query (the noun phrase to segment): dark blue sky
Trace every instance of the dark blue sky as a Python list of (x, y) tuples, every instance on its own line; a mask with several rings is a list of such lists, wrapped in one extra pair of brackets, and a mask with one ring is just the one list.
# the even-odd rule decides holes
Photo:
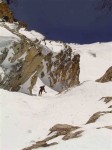
[(31, 0), (15, 0), (15, 2), (11, 7), (13, 10), (15, 14), (16, 18), (22, 20), (28, 24), (28, 28), (31, 29), (37, 30), (39, 32), (43, 33), (46, 37), (48, 39), (56, 40), (60, 40), (65, 42), (86, 43), (91, 43), (100, 41), (101, 42), (108, 41), (112, 41), (112, 11), (109, 11), (107, 7), (105, 9), (101, 10), (102, 0)]

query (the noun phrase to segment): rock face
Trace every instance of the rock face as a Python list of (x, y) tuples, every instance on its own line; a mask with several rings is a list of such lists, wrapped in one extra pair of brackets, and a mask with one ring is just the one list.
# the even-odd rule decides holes
[(75, 126), (74, 126), (66, 124), (57, 124), (55, 125), (50, 129), (49, 128), (50, 132), (50, 135), (53, 131), (54, 135), (49, 136), (43, 140), (42, 141), (38, 141), (34, 144), (28, 147), (23, 149), (24, 150), (33, 150), (34, 148), (38, 148), (37, 149), (41, 147), (45, 147), (52, 146), (58, 144), (57, 142), (53, 142), (52, 144), (52, 141), (49, 145), (47, 142), (51, 142), (49, 141), (53, 139), (54, 141), (55, 139), (56, 138), (60, 136), (63, 136), (62, 140), (69, 140), (73, 138), (77, 138), (81, 136), (82, 136), (82, 132), (85, 132), (82, 130), (77, 131), (74, 133), (71, 132), (74, 131), (80, 128), (81, 127)]
[(33, 145), (23, 149), (24, 150), (31, 150), (36, 149), (42, 147), (47, 147), (52, 146), (57, 144), (59, 143), (54, 142), (50, 144), (48, 144), (44, 141), (38, 141), (40, 142), (36, 142), (36, 144), (33, 144)]
[(112, 81), (112, 65), (101, 78), (96, 80), (98, 82), (104, 83), (107, 82)]
[[(3, 47), (5, 48), (0, 49), (0, 65), (4, 72), (4, 77), (0, 79), (0, 88), (2, 88), (13, 91), (20, 91), (25, 93), (32, 94), (32, 90), (37, 81), (38, 77), (46, 84), (50, 87), (60, 92), (68, 88), (79, 84), (79, 79), (80, 67), (79, 69), (80, 56), (73, 53), (71, 48), (70, 47), (65, 45), (65, 48), (61, 50), (61, 51), (57, 53), (52, 51), (48, 48), (44, 48), (46, 47), (40, 43), (38, 39), (34, 41), (32, 41), (25, 36), (18, 32), (20, 27), (19, 24), (16, 29), (11, 29), (6, 25), (2, 24), (3, 28), (15, 36), (17, 36), (20, 40), (15, 42), (12, 38), (12, 42), (11, 42), (8, 47)], [(28, 91), (24, 91), (24, 87), (22, 90), (21, 87), (25, 85)]]
[[(8, 59), (11, 59), (8, 61), (12, 64), (10, 73), (6, 75), (2, 82), (2, 86), (9, 90), (14, 91), (18, 91), (20, 89), (20, 85), (24, 84), (32, 75), (31, 82), (31, 86), (30, 84), (28, 88), (29, 88), (30, 94), (32, 94), (31, 90), (36, 81), (38, 75), (42, 69), (42, 67), (43, 67), (41, 62), (43, 57), (39, 53), (41, 48), (39, 46), (37, 47), (33, 45), (31, 47), (31, 43), (30, 43), (27, 41), (23, 40), (19, 43), (14, 43), (14, 46), (13, 44), (12, 48), (15, 52), (14, 55)], [(24, 54), (26, 53), (25, 59), (24, 60), (21, 58), (23, 54)], [(21, 51), (16, 52), (15, 53), (18, 49)], [(2, 62), (2, 64), (4, 67), (5, 68), (4, 64)], [(8, 57), (8, 54), (7, 55)]]
[(55, 125), (51, 128), (50, 129), (50, 133), (48, 134), (54, 133), (52, 132), (57, 132), (58, 135), (64, 135), (79, 128), (81, 127), (75, 126), (74, 126), (66, 124), (57, 124)]
[(98, 112), (94, 114), (93, 114), (87, 122), (86, 124), (88, 124), (96, 122), (97, 120), (98, 119), (102, 116), (106, 114), (112, 113), (112, 111), (100, 111), (102, 112)]
[(82, 133), (85, 131), (81, 130), (79, 131), (78, 131), (74, 133), (69, 133), (63, 137), (63, 140), (67, 140), (80, 137), (81, 135), (82, 137)]
[(78, 85), (79, 83), (79, 76), (80, 70), (79, 65), (80, 59), (80, 55), (73, 55), (72, 49), (68, 46), (66, 46), (64, 50), (61, 51), (57, 54), (53, 54), (53, 52), (52, 52), (45, 56), (44, 61), (45, 66), (46, 70), (46, 73), (45, 70), (44, 72), (45, 68), (41, 74), (41, 77), (43, 81), (45, 77), (46, 79), (46, 74), (49, 81), (49, 86), (55, 88), (53, 89), (57, 90), (57, 86), (60, 92), (68, 88), (69, 87), (73, 87), (71, 86)]
[(9, 8), (7, 4), (2, 2), (1, 4), (0, 2), (0, 18), (2, 18), (4, 16), (8, 16), (9, 20), (9, 22), (13, 22), (14, 18), (13, 14)]
[(106, 103), (108, 103), (112, 101), (112, 97), (102, 97), (101, 100), (102, 100)]

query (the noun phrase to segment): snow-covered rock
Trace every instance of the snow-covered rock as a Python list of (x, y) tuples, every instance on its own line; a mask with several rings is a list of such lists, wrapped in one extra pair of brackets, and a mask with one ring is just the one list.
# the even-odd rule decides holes
[[(1, 41), (0, 46), (0, 62), (5, 75), (1, 83), (0, 87), (10, 90), (15, 91), (20, 91), (25, 93), (34, 94), (33, 89), (36, 84), (38, 77), (47, 85), (55, 90), (60, 92), (68, 88), (79, 84), (79, 73), (80, 71), (79, 66), (80, 56), (75, 54), (69, 46), (63, 43), (61, 43), (61, 49), (56, 51), (55, 47), (57, 47), (57, 42), (51, 42), (53, 49), (49, 49), (51, 48), (45, 44), (46, 40), (44, 40), (44, 36), (39, 33), (35, 31), (26, 31), (28, 30), (22, 28), (20, 29), (19, 25), (16, 24), (18, 23), (13, 23), (12, 25), (8, 23), (1, 23), (0, 26), (0, 37)], [(46, 41), (49, 43), (50, 43), (50, 41)], [(58, 44), (59, 46), (60, 48), (60, 44)]]
[(97, 82), (101, 82), (102, 83), (112, 81), (112, 65), (101, 78), (96, 80)]
[(30, 32), (25, 30), (25, 28), (21, 28), (19, 31), (19, 33), (23, 34), (24, 35), (28, 38), (33, 41), (37, 40), (41, 40), (39, 41), (44, 40), (45, 37), (41, 34), (33, 30), (31, 31)]

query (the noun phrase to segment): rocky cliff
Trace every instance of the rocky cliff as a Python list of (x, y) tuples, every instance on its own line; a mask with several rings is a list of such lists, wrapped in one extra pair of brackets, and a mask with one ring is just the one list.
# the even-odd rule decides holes
[(98, 82), (104, 83), (107, 82), (112, 81), (112, 65), (105, 73), (101, 78), (96, 80)]
[(2, 18), (4, 16), (8, 16), (9, 20), (9, 22), (13, 22), (14, 18), (12, 11), (11, 11), (6, 3), (2, 2), (0, 4), (0, 18)]
[[(80, 70), (79, 66), (80, 56), (77, 54), (73, 53), (71, 48), (65, 44), (64, 48), (59, 52), (55, 53), (48, 48), (41, 44), (41, 42), (38, 38), (34, 41), (26, 37), (26, 36), (19, 32), (20, 31), (20, 27), (18, 23), (8, 24), (10, 23), (1, 23), (0, 25), (2, 31), (3, 29), (6, 35), (6, 40), (8, 37), (8, 41), (3, 41), (7, 43), (4, 43), (2, 48), (0, 48), (0, 65), (3, 71), (2, 76), (4, 73), (4, 76), (0, 78), (0, 87), (6, 89), (13, 91), (18, 91), (25, 92), (33, 95), (32, 90), (35, 85), (37, 81), (38, 77), (46, 84), (52, 88), (60, 92), (68, 88), (79, 84), (79, 76)], [(28, 35), (30, 32), (26, 31)], [(1, 39), (3, 35), (0, 35)], [(13, 28), (10, 26), (13, 25)], [(25, 85), (25, 90), (24, 88)]]

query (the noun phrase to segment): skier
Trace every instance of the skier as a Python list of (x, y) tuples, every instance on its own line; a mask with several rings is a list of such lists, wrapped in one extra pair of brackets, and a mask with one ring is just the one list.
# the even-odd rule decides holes
[(41, 96), (43, 91), (46, 93), (47, 93), (45, 90), (45, 85), (43, 86), (41, 86), (39, 92), (39, 96)]

